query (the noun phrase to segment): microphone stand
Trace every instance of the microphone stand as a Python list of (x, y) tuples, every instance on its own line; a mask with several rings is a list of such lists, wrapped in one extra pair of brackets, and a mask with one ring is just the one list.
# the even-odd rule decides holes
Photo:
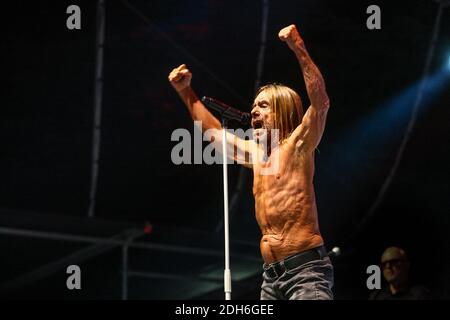
[(223, 179), (224, 201), (224, 225), (225, 247), (225, 257), (224, 280), (224, 284), (225, 300), (231, 300), (231, 277), (230, 262), (229, 239), (229, 219), (228, 196), (228, 185), (227, 156), (227, 120), (236, 120), (242, 122), (248, 122), (250, 115), (239, 111), (217, 100), (204, 96), (201, 100), (205, 105), (214, 110), (220, 112), (221, 116), (222, 130), (222, 145), (223, 167)]
[(223, 179), (224, 201), (224, 220), (225, 254), (224, 282), (225, 300), (231, 300), (231, 276), (230, 263), (229, 240), (229, 220), (228, 197), (228, 182), (227, 159), (227, 134), (226, 130), (227, 126), (227, 122), (226, 118), (222, 115), (222, 143), (223, 165)]

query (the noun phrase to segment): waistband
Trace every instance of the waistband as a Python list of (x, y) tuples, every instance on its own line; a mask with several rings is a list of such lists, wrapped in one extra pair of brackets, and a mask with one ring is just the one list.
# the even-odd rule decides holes
[(320, 260), (328, 255), (324, 245), (319, 247), (313, 248), (296, 254), (288, 257), (281, 261), (276, 262), (269, 264), (264, 264), (264, 270), (270, 278), (275, 278), (280, 276), (287, 270), (291, 270), (302, 265), (315, 260)]

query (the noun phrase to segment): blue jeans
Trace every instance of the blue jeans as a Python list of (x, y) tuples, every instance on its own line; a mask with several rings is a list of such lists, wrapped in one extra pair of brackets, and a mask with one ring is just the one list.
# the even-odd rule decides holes
[(290, 270), (285, 270), (281, 275), (272, 278), (264, 270), (263, 277), (263, 282), (261, 288), (261, 300), (333, 300), (333, 294), (331, 289), (333, 285), (333, 267), (328, 256), (321, 259), (311, 261)]

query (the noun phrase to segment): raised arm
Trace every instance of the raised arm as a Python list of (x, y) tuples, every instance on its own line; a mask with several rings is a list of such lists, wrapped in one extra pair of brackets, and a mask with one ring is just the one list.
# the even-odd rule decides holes
[[(170, 72), (168, 78), (172, 86), (177, 92), (186, 106), (191, 116), (194, 121), (201, 121), (202, 125), (202, 130), (204, 133), (207, 129), (214, 137), (214, 142), (216, 149), (220, 152), (222, 152), (221, 146), (222, 138), (222, 127), (218, 119), (212, 115), (210, 111), (205, 107), (192, 88), (191, 85), (192, 74), (184, 63)], [(235, 151), (228, 155), (230, 159), (237, 160), (239, 155), (246, 155), (250, 149), (250, 142), (242, 139), (233, 134), (227, 133), (227, 142), (228, 148)], [(243, 161), (242, 165), (249, 167), (252, 165), (244, 161)], [(245, 160), (242, 156), (240, 156), (238, 160)]]
[(307, 91), (311, 104), (306, 111), (301, 124), (294, 132), (292, 136), (296, 141), (298, 147), (305, 146), (310, 150), (314, 150), (320, 142), (324, 129), (327, 112), (330, 104), (325, 85), (324, 80), (321, 73), (309, 55), (307, 51), (303, 40), (300, 36), (295, 25), (291, 25), (279, 31), (279, 38), (286, 43), (296, 56), (299, 62), (301, 68)]
[(171, 84), (177, 92), (188, 109), (193, 120), (202, 122), (202, 131), (205, 131), (209, 129), (222, 129), (221, 125), (218, 119), (213, 116), (203, 104), (194, 91), (191, 86), (192, 74), (185, 64), (183, 64), (172, 70), (168, 77)]

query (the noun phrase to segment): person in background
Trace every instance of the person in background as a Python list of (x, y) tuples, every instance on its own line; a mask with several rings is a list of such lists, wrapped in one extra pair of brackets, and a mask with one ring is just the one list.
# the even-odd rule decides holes
[(381, 265), (384, 278), (387, 283), (387, 287), (383, 289), (377, 290), (371, 293), (368, 300), (426, 300), (431, 299), (431, 294), (429, 290), (423, 286), (413, 285), (410, 281), (409, 273), (410, 267), (410, 263), (403, 249), (396, 247), (388, 247), (383, 253), (381, 259)]

